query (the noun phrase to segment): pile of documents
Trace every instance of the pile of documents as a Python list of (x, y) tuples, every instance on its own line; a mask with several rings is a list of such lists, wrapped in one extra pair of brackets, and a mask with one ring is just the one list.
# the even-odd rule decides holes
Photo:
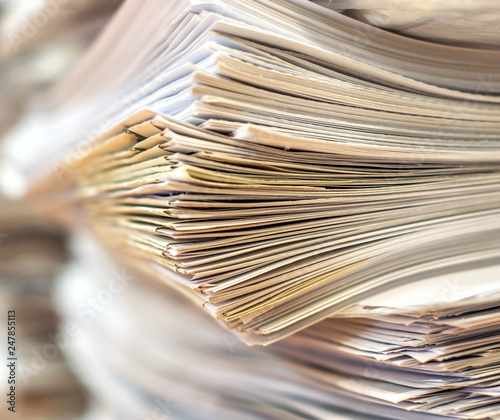
[[(125, 2), (73, 71), (56, 86), (45, 99), (46, 106), (37, 110), (6, 139), (5, 162), (15, 161), (27, 187), (49, 172), (64, 173), (94, 138), (146, 106), (181, 120), (221, 132), (233, 132), (246, 123), (254, 123), (278, 134), (308, 138), (314, 151), (324, 152), (321, 141), (391, 146), (402, 152), (396, 162), (411, 160), (417, 163), (428, 154), (450, 154), (448, 159), (454, 160), (457, 149), (487, 154), (495, 147), (494, 138), (498, 121), (500, 82), (497, 70), (500, 63), (500, 52), (427, 43), (378, 29), (306, 0), (249, 1), (245, 0), (174, 1), (154, 0), (131, 0)], [(295, 151), (300, 145), (289, 144)]]
[[(161, 280), (183, 287), (215, 317), (240, 333), (248, 343), (269, 343), (335, 313), (360, 297), (399, 282), (408, 282), (440, 270), (453, 270), (456, 265), (487, 263), (500, 257), (500, 179), (493, 146), (488, 153), (473, 148), (442, 151), (436, 146), (429, 146), (417, 154), (413, 145), (379, 145), (301, 137), (273, 132), (268, 128), (247, 124), (228, 136), (144, 111), (131, 118), (141, 123), (125, 122), (97, 140), (77, 165), (78, 191), (91, 219), (90, 223), (102, 239), (118, 249), (154, 264)], [(296, 145), (299, 150), (286, 149), (285, 144)], [(314, 151), (315, 144), (324, 151)]]
[[(500, 265), (430, 278), (417, 282), (419, 293), (407, 285), (372, 296), (337, 317), (328, 319), (267, 347), (247, 346), (180, 296), (156, 283), (144, 281), (144, 277), (130, 268), (130, 260), (111, 265), (104, 251), (91, 242), (79, 238), (74, 247), (78, 258), (65, 270), (57, 289), (58, 304), (65, 324), (74, 324), (76, 333), (66, 349), (73, 364), (109, 417), (123, 419), (141, 419), (153, 415), (178, 418), (257, 419), (351, 419), (368, 420), (391, 419), (498, 419), (499, 353), (497, 316), (499, 291), (493, 293), (500, 269)], [(465, 283), (472, 275), (488, 279), (489, 286), (478, 287)]]
[[(23, 192), (28, 203), (77, 232), (89, 231), (142, 280), (116, 293), (118, 279), (103, 284), (85, 270), (97, 256), (74, 264), (66, 273), (58, 303), (66, 319), (83, 324), (81, 337), (71, 341), (68, 354), (89, 387), (117, 418), (146, 419), (166, 388), (175, 402), (169, 406), (177, 418), (295, 418), (486, 419), (500, 418), (500, 344), (495, 319), (498, 315), (500, 245), (500, 51), (428, 42), (379, 29), (349, 17), (353, 10), (366, 10), (365, 2), (330, 2), (299, 0), (126, 0), (74, 70), (45, 97), (51, 109), (39, 110), (18, 125), (5, 141), (4, 162), (15, 161), (2, 181), (5, 191)], [(79, 300), (101, 294), (111, 298), (103, 310), (76, 311)], [(218, 321), (214, 322), (183, 302), (167, 297), (166, 285), (176, 288)], [(268, 348), (223, 349), (225, 337)], [(371, 11), (384, 9), (384, 0)]]
[[(305, 370), (307, 366), (272, 351), (272, 348), (248, 347), (181, 297), (153, 283), (146, 282), (124, 263), (113, 265), (106, 261), (103, 250), (78, 243), (78, 257), (61, 276), (57, 292), (57, 300), (65, 324), (77, 325), (75, 334), (65, 351), (76, 370), (87, 385), (102, 411), (109, 415), (105, 418), (122, 420), (156, 418), (197, 419), (288, 419), (321, 418), (367, 420), (385, 418), (362, 413), (371, 404), (361, 405), (361, 410), (351, 408), (356, 398), (345, 398), (334, 386), (324, 383)], [(401, 410), (388, 410), (401, 418)], [(110, 298), (101, 298), (105, 291), (109, 292)], [(417, 418), (410, 413), (408, 419)]]
[[(279, 351), (308, 366), (316, 376), (334, 384), (346, 392), (360, 395), (364, 399), (407, 410), (451, 418), (478, 419), (499, 417), (500, 351), (498, 317), (500, 292), (498, 286), (500, 268), (498, 264), (428, 278), (401, 286), (363, 300), (344, 313), (345, 318), (325, 320), (277, 344)], [(408, 418), (402, 413), (399, 418)]]

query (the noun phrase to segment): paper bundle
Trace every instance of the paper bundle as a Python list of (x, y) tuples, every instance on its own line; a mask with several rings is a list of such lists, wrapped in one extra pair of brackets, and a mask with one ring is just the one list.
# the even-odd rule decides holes
[[(179, 403), (175, 418), (286, 418), (499, 419), (497, 305), (500, 256), (500, 52), (421, 41), (376, 28), (334, 11), (365, 10), (369, 6), (347, 2), (329, 5), (303, 0), (149, 0), (127, 0), (75, 69), (45, 97), (51, 111), (31, 114), (6, 140), (4, 162), (17, 162), (3, 188), (23, 194), (28, 203), (76, 231), (92, 231), (117, 259), (131, 266), (145, 283), (123, 288), (123, 303), (98, 317), (96, 311), (75, 311), (84, 293), (110, 295), (75, 266), (59, 296), (65, 318), (84, 322), (80, 339), (72, 341), (68, 353), (102, 406), (119, 418), (143, 419), (155, 411), (158, 394), (175, 386), (170, 395)], [(212, 336), (230, 331), (248, 344), (270, 344), (266, 349), (241, 348), (241, 355), (226, 354)], [(199, 315), (195, 308), (163, 300), (165, 285), (173, 286), (205, 309), (226, 331)], [(412, 301), (420, 290), (428, 290), (419, 303)], [(138, 343), (137, 337), (146, 330), (148, 339)], [(467, 287), (454, 287), (461, 275)]]
[[(452, 315), (436, 306), (440, 299), (436, 299), (433, 306), (425, 303), (423, 294), (409, 306), (405, 301), (396, 309), (387, 293), (378, 294), (350, 313), (350, 318), (328, 319), (265, 348), (247, 347), (180, 296), (144, 279), (128, 268), (130, 261), (114, 266), (107, 261), (102, 250), (78, 241), (78, 259), (65, 271), (58, 288), (58, 302), (66, 324), (74, 324), (76, 332), (66, 350), (74, 365), (97, 399), (115, 418), (132, 419), (167, 416), (180, 419), (254, 419), (258, 418), (323, 419), (498, 419), (498, 326), (494, 325), (493, 314), (498, 305), (491, 299), (489, 305), (479, 304), (481, 297), (474, 288), (462, 289), (460, 295), (443, 294), (441, 302), (456, 308)], [(444, 275), (419, 282), (419, 288), (437, 284), (462, 284), (463, 272), (454, 276)], [(487, 269), (473, 269), (468, 275), (485, 275), (490, 281), (489, 293), (495, 290), (492, 280), (498, 276), (499, 265)], [(410, 300), (408, 285), (397, 292), (404, 299)], [(390, 306), (372, 306), (377, 302)]]
[[(74, 73), (55, 90), (60, 110), (49, 120), (52, 146), (44, 143), (29, 171), (47, 167), (86, 130), (117, 122), (107, 132), (82, 143), (29, 194), (44, 200), (51, 189), (81, 199), (90, 214), (89, 223), (105, 241), (122, 251), (156, 264), (161, 280), (183, 286), (214, 316), (252, 343), (269, 343), (333, 314), (373, 290), (458, 265), (498, 258), (500, 175), (499, 110), (496, 78), (489, 80), (487, 86), (477, 86), (478, 78), (489, 76), (500, 56), (496, 53), (428, 44), (424, 55), (421, 42), (384, 32), (372, 36), (365, 25), (309, 2), (218, 1), (208, 2), (173, 2), (163, 8), (154, 1), (142, 8), (134, 1), (127, 2)], [(153, 111), (142, 110), (118, 124), (119, 119), (148, 105)], [(133, 27), (148, 21), (148, 31), (136, 32)], [(133, 24), (125, 34), (121, 31), (133, 14)], [(353, 32), (365, 41), (352, 41)], [(22, 147), (20, 138), (14, 149)]]
[[(328, 140), (315, 140), (324, 152), (314, 151), (315, 139), (274, 133), (266, 128), (246, 124), (229, 136), (216, 133), (145, 111), (134, 118), (144, 120), (139, 124), (125, 123), (100, 138), (77, 166), (79, 192), (91, 218), (90, 223), (104, 241), (113, 245), (117, 251), (135, 255), (140, 265), (143, 260), (154, 263), (160, 280), (183, 287), (215, 317), (240, 333), (248, 342), (266, 343), (281, 338), (337, 311), (376, 289), (456, 267), (499, 258), (499, 175), (495, 170), (494, 151), (442, 152), (427, 149), (417, 154), (394, 150), (391, 146), (358, 144)], [(305, 150), (285, 150), (283, 141)]]
[(35, 113), (36, 123), (28, 121), (6, 140), (5, 160), (16, 160), (28, 186), (50, 171), (65, 174), (74, 160), (88, 148), (88, 142), (144, 107), (221, 132), (235, 131), (243, 123), (254, 123), (283, 134), (295, 134), (318, 140), (391, 144), (400, 147), (412, 142), (420, 152), (435, 142), (453, 147), (493, 148), (496, 130), (500, 85), (496, 70), (500, 62), (500, 52), (425, 43), (377, 29), (306, 0), (249, 1), (244, 0), (178, 1), (151, 0), (147, 2), (131, 0), (125, 2), (70, 76), (61, 81), (46, 99), (51, 111)]

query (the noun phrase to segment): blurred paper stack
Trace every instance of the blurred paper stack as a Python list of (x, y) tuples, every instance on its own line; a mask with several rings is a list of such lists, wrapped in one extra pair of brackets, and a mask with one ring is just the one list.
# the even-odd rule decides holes
[(54, 310), (52, 300), (52, 290), (55, 278), (66, 260), (67, 254), (61, 234), (49, 229), (40, 220), (19, 203), (14, 204), (2, 198), (0, 208), (0, 277), (1, 281), (0, 296), (5, 319), (7, 319), (7, 311), (15, 311), (12, 317), (14, 323), (9, 322), (9, 331), (15, 333), (7, 335), (7, 323), (2, 324), (3, 335), (12, 339), (12, 345), (7, 346), (7, 338), (2, 349), (2, 355), (11, 356), (8, 363), (15, 359), (16, 373), (13, 377), (14, 382), (2, 384), (2, 391), (10, 392), (10, 385), (16, 388), (17, 402), (15, 413), (2, 409), (0, 417), (6, 419), (10, 417), (35, 420), (48, 419), (75, 419), (83, 410), (85, 401), (84, 392), (65, 361), (57, 344), (57, 329), (58, 319)]
[(466, 0), (429, 0), (422, 2), (416, 2), (409, 0), (315, 0), (315, 2), (329, 8), (340, 11), (354, 18), (375, 26), (391, 30), (405, 35), (437, 42), (458, 45), (492, 49), (498, 49), (500, 45), (500, 13), (494, 0), (477, 0), (473, 2)]
[[(121, 261), (117, 266), (109, 262), (104, 251), (91, 242), (80, 239), (75, 242), (78, 258), (62, 275), (57, 294), (65, 328), (74, 332), (66, 349), (70, 358), (98, 402), (118, 419), (169, 418), (204, 419), (210, 418), (225, 419), (310, 419), (498, 419), (498, 326), (494, 321), (498, 303), (498, 266), (430, 278), (377, 295), (336, 317), (328, 319), (267, 347), (248, 347), (176, 293), (145, 280), (144, 276), (130, 269), (130, 261)], [(483, 276), (490, 283), (482, 289), (463, 282), (472, 276)]]

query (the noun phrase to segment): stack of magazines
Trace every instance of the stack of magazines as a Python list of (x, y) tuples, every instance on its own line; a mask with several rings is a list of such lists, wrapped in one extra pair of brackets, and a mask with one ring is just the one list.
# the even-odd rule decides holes
[[(66, 275), (58, 298), (65, 318), (85, 324), (67, 351), (87, 384), (117, 418), (145, 419), (165, 393), (175, 401), (161, 412), (176, 410), (175, 418), (285, 418), (500, 419), (500, 348), (498, 327), (500, 282), (500, 50), (425, 41), (382, 30), (350, 17), (352, 10), (365, 10), (361, 3), (294, 0), (127, 0), (73, 71), (49, 92), (46, 108), (37, 112), (35, 125), (23, 120), (5, 141), (4, 161), (15, 160), (3, 189), (22, 189), (26, 202), (77, 232), (89, 232), (141, 280), (124, 285), (117, 279), (104, 285), (85, 271), (97, 257), (75, 263)], [(85, 297), (102, 296), (102, 311), (85, 305)], [(185, 295), (194, 305), (168, 296), (170, 286)], [(244, 345), (269, 345), (265, 348), (248, 348)]]
[[(65, 349), (75, 368), (94, 396), (98, 407), (112, 419), (174, 418), (185, 419), (370, 419), (495, 419), (500, 414), (497, 397), (500, 384), (497, 316), (499, 292), (493, 287), (500, 271), (500, 265), (466, 271), (454, 276), (442, 275), (417, 282), (419, 293), (407, 285), (370, 297), (343, 313), (318, 323), (267, 347), (247, 346), (176, 293), (134, 271), (128, 259), (112, 264), (106, 256), (106, 252), (86, 237), (73, 241), (77, 257), (61, 276), (57, 289), (57, 303), (65, 325), (73, 325), (73, 332)], [(467, 286), (464, 282), (473, 276), (488, 278), (490, 284), (482, 288)]]

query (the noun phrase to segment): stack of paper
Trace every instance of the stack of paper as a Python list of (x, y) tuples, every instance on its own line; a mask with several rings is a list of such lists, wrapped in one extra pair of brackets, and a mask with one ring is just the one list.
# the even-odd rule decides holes
[(415, 144), (419, 151), (434, 142), (460, 148), (466, 142), (467, 147), (494, 147), (495, 125), (498, 121), (500, 81), (496, 75), (500, 59), (500, 52), (453, 47), (423, 42), (376, 29), (306, 0), (249, 1), (245, 0), (178, 1), (150, 0), (146, 6), (139, 0), (131, 0), (124, 3), (102, 34), (71, 74), (63, 80), (45, 101), (52, 106), (50, 113), (40, 111), (32, 127), (27, 120), (7, 140), (6, 159), (17, 161), (29, 185), (45, 173), (70, 169), (74, 158), (86, 150), (89, 141), (145, 106), (180, 119), (220, 131), (231, 131), (248, 122), (259, 124), (284, 134), (292, 132), (302, 136), (343, 141)]
[[(362, 420), (388, 418), (363, 414), (367, 406), (360, 403), (361, 409), (352, 409), (353, 398), (346, 399), (332, 387), (303, 372), (300, 366), (263, 348), (246, 346), (180, 297), (143, 280), (126, 265), (113, 266), (105, 262), (103, 251), (86, 250), (78, 249), (79, 260), (74, 262), (63, 274), (57, 293), (59, 305), (65, 323), (75, 325), (75, 333), (65, 349), (73, 365), (96, 399), (116, 419), (170, 418), (183, 419), (280, 419), (329, 418), (336, 420), (358, 419)], [(394, 413), (390, 418), (401, 418), (402, 410), (380, 408), (383, 412), (388, 411)], [(408, 419), (419, 419), (410, 413)], [(100, 299), (108, 293), (110, 298)]]
[(500, 352), (498, 318), (500, 290), (498, 282), (500, 268), (499, 264), (428, 278), (411, 285), (407, 284), (366, 299), (343, 314), (348, 318), (325, 320), (277, 344), (280, 353), (287, 354), (296, 362), (306, 364), (317, 377), (335, 384), (346, 392), (358, 394), (370, 400), (411, 411), (467, 419), (498, 418), (500, 414), (499, 395)]
[[(363, 24), (306, 1), (219, 1), (152, 3), (140, 8), (135, 0), (127, 2), (71, 77), (62, 82), (55, 93), (60, 109), (48, 122), (51, 144), (41, 143), (43, 151), (33, 147), (36, 139), (29, 135), (31, 159), (23, 149), (22, 157), (38, 175), (53, 164), (51, 176), (35, 189), (44, 203), (48, 190), (64, 189), (76, 173), (76, 191), (90, 211), (93, 226), (107, 242), (160, 266), (161, 279), (187, 288), (216, 317), (243, 335), (247, 342), (269, 343), (330, 315), (367, 292), (466, 261), (471, 263), (498, 257), (500, 178), (500, 110), (497, 79), (478, 87), (478, 80), (491, 74), (500, 60), (500, 54), (424, 43), (384, 32), (372, 37)], [(147, 105), (156, 111), (142, 111), (89, 142), (81, 139), (85, 130), (97, 131)], [(18, 138), (11, 150), (20, 151), (24, 140)], [(80, 143), (68, 157), (66, 147)], [(128, 32), (122, 28), (134, 16)], [(354, 32), (364, 40), (352, 42)], [(135, 30), (147, 23), (148, 31)], [(58, 163), (58, 153), (67, 155)]]
[[(409, 419), (449, 418), (498, 419), (497, 306), (500, 247), (500, 51), (452, 46), (418, 40), (378, 29), (308, 0), (127, 0), (72, 73), (45, 96), (51, 110), (32, 114), (6, 138), (4, 162), (16, 161), (3, 183), (5, 190), (24, 193), (27, 202), (76, 231), (91, 230), (116, 258), (132, 266), (145, 282), (153, 278), (158, 292), (147, 292), (146, 285), (123, 287), (123, 304), (114, 307), (116, 279), (106, 287), (89, 281), (79, 264), (69, 271), (59, 303), (67, 319), (84, 322), (81, 339), (71, 341), (69, 353), (90, 388), (118, 418), (144, 418), (154, 410), (159, 391), (176, 385), (169, 395), (180, 402), (178, 418), (329, 418), (374, 418)], [(212, 339), (210, 320), (199, 321), (195, 309), (163, 300), (163, 283), (178, 289), (248, 344), (271, 344), (270, 349), (243, 349), (239, 357), (228, 357)], [(109, 311), (74, 311), (85, 296), (110, 296)], [(456, 288), (457, 275), (476, 287)], [(333, 9), (359, 9), (355, 6), (339, 2)], [(142, 345), (137, 338), (143, 331), (148, 338)], [(418, 304), (412, 300), (428, 289)], [(204, 406), (189, 403), (207, 398)]]
[(470, 264), (486, 263), (499, 257), (500, 195), (496, 150), (454, 149), (450, 144), (445, 151), (434, 145), (417, 152), (415, 145), (388, 145), (317, 139), (282, 134), (254, 125), (243, 125), (230, 136), (219, 134), (144, 111), (100, 138), (76, 166), (80, 194), (91, 218), (90, 223), (103, 240), (122, 251), (157, 265), (159, 279), (182, 286), (215, 317), (240, 333), (248, 343), (266, 343), (280, 338), (337, 312), (348, 304), (382, 287)]
[[(416, 291), (405, 285), (396, 292), (401, 297), (398, 308), (393, 306), (395, 298), (388, 292), (377, 295), (349, 311), (350, 318), (328, 319), (265, 348), (247, 347), (180, 297), (153, 283), (144, 282), (140, 275), (129, 269), (130, 260), (115, 267), (107, 261), (104, 252), (86, 243), (77, 242), (78, 259), (65, 271), (58, 289), (58, 302), (66, 323), (75, 325), (75, 333), (66, 349), (72, 362), (100, 404), (119, 419), (141, 419), (152, 413), (178, 418), (223, 419), (269, 418), (312, 419), (493, 419), (498, 418), (498, 327), (493, 324), (500, 291), (496, 285), (496, 302), (491, 294), (499, 266), (428, 279), (418, 284), (419, 290), (436, 284), (457, 286), (470, 275), (485, 276), (491, 285), (481, 291), (492, 296), (487, 305), (478, 287), (464, 287), (454, 296), (449, 290), (441, 294), (447, 309), (440, 309), (434, 293), (434, 303), (426, 303), (424, 294), (411, 301)], [(453, 314), (447, 312), (452, 305), (456, 308)]]

